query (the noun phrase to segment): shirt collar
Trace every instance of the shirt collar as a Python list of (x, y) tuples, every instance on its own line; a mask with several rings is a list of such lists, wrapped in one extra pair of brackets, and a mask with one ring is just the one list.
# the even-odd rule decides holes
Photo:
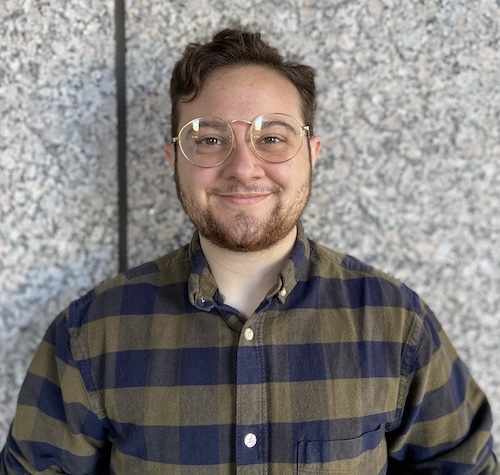
[[(209, 311), (216, 305), (215, 298), (217, 291), (217, 285), (213, 276), (210, 271), (201, 247), (199, 236), (198, 232), (195, 232), (189, 246), (189, 254), (192, 264), (191, 273), (188, 280), (188, 285), (189, 299), (192, 305), (202, 310)], [(307, 279), (308, 268), (311, 249), (311, 245), (305, 234), (302, 224), (299, 221), (298, 226), (297, 239), (290, 255), (278, 276), (276, 284), (270, 291), (266, 298), (271, 298), (276, 297), (281, 303), (285, 303), (287, 297), (293, 290), (299, 281)]]

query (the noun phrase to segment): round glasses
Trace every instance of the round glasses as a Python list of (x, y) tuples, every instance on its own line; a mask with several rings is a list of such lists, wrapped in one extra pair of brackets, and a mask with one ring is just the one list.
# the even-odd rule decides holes
[(230, 155), (236, 145), (236, 140), (231, 124), (237, 122), (242, 122), (250, 125), (250, 146), (259, 158), (271, 163), (280, 163), (288, 161), (297, 155), (301, 148), (304, 135), (310, 136), (309, 126), (301, 124), (299, 120), (286, 114), (274, 113), (259, 116), (252, 122), (242, 119), (235, 119), (228, 122), (218, 117), (205, 117), (194, 119), (183, 126), (179, 132), (178, 136), (173, 138), (172, 142), (179, 145), (181, 152), (187, 160), (196, 166), (204, 168), (216, 167), (225, 161)]

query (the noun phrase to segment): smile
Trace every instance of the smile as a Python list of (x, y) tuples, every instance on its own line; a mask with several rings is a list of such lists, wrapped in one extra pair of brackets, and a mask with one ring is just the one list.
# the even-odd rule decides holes
[(242, 206), (247, 205), (251, 205), (259, 203), (269, 197), (271, 193), (260, 194), (250, 193), (236, 193), (234, 194), (218, 194), (217, 196), (223, 200), (232, 204)]

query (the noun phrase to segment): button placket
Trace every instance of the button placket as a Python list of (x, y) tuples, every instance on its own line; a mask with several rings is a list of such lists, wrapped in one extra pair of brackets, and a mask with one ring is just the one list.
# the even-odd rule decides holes
[(246, 322), (240, 335), (236, 369), (237, 369), (237, 382), (236, 419), (236, 463), (238, 468), (256, 464), (262, 464), (266, 459), (266, 417), (265, 389), (266, 379), (263, 369), (263, 348), (261, 344), (259, 331), (262, 323), (263, 315), (255, 315)]

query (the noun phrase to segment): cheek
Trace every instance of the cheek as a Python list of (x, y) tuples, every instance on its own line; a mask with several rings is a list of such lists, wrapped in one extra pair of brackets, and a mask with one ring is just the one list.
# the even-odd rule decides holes
[(292, 159), (288, 162), (286, 162), (275, 168), (269, 170), (268, 177), (283, 188), (286, 189), (301, 185), (309, 180), (310, 166), (308, 161), (300, 164)]
[(210, 169), (203, 169), (190, 164), (189, 163), (185, 164), (179, 164), (176, 171), (179, 182), (184, 192), (193, 195), (199, 195), (204, 193), (206, 189), (210, 188), (214, 184), (213, 171)]

